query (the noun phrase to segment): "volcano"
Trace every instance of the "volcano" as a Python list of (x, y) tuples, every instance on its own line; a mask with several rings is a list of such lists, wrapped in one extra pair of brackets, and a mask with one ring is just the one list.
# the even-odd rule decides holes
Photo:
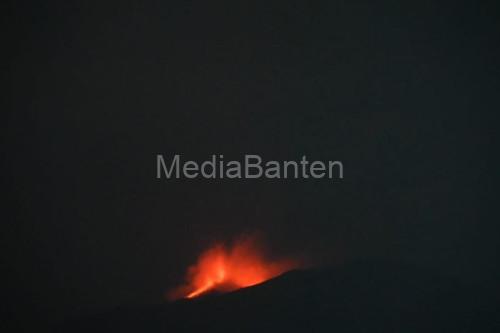
[(189, 267), (185, 283), (171, 290), (167, 295), (167, 299), (174, 300), (181, 298), (193, 298), (210, 293), (215, 293), (227, 292), (261, 283), (292, 269), (300, 267), (299, 261), (290, 259), (271, 260), (267, 258), (260, 244), (255, 236), (238, 237), (232, 244), (217, 244), (205, 250), (199, 257), (196, 263)]
[(115, 310), (96, 316), (68, 322), (57, 329), (61, 332), (296, 332), (360, 332), (369, 331), (392, 332), (484, 332), (495, 331), (492, 322), (496, 310), (491, 301), (477, 288), (467, 287), (450, 278), (440, 276), (424, 270), (402, 265), (375, 263), (361, 263), (333, 269), (293, 270), (260, 284), (227, 293), (208, 293), (194, 299), (184, 299), (155, 306)]

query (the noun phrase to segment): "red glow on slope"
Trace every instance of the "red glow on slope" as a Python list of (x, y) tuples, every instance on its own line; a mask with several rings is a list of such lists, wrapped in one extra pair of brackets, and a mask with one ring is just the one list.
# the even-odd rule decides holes
[(250, 239), (247, 239), (236, 242), (233, 246), (228, 248), (220, 244), (210, 248), (201, 254), (196, 263), (188, 269), (187, 280), (186, 284), (173, 290), (169, 295), (169, 299), (188, 298), (193, 298), (210, 291), (215, 291), (226, 292), (254, 285), (263, 282), (280, 274), (286, 271), (297, 267), (297, 263), (289, 260), (279, 261), (267, 260), (262, 253), (254, 240)]

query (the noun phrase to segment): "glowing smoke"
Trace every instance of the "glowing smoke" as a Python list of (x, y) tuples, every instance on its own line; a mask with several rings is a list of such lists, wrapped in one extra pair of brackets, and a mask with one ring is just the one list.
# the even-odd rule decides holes
[(195, 264), (188, 268), (186, 279), (186, 283), (174, 289), (168, 293), (167, 297), (172, 300), (182, 298), (193, 298), (212, 291), (226, 292), (254, 285), (260, 283), (299, 266), (298, 261), (288, 260), (272, 260), (266, 259), (262, 250), (257, 241), (253, 238), (245, 238), (237, 241), (230, 247), (220, 244), (211, 247), (202, 253)]

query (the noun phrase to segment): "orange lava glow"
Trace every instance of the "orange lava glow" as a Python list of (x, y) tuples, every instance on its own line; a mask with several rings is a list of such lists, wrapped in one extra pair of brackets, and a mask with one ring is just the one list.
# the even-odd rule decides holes
[(296, 262), (289, 260), (283, 260), (279, 261), (266, 259), (255, 241), (251, 239), (237, 241), (232, 247), (228, 247), (218, 244), (210, 248), (201, 254), (196, 263), (188, 269), (187, 279), (187, 283), (175, 289), (168, 295), (170, 299), (187, 298), (193, 298), (212, 291), (226, 292), (258, 284), (298, 266)]

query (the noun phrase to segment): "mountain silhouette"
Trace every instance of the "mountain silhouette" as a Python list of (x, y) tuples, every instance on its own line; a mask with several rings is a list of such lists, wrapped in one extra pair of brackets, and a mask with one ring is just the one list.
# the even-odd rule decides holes
[(182, 300), (155, 306), (115, 310), (95, 316), (69, 321), (57, 328), (59, 332), (256, 332), (478, 332), (494, 331), (494, 308), (492, 301), (488, 301), (487, 290), (479, 290), (423, 269), (388, 263), (365, 262), (327, 269), (312, 269), (291, 271), (261, 284), (225, 294), (209, 294), (190, 300)]

